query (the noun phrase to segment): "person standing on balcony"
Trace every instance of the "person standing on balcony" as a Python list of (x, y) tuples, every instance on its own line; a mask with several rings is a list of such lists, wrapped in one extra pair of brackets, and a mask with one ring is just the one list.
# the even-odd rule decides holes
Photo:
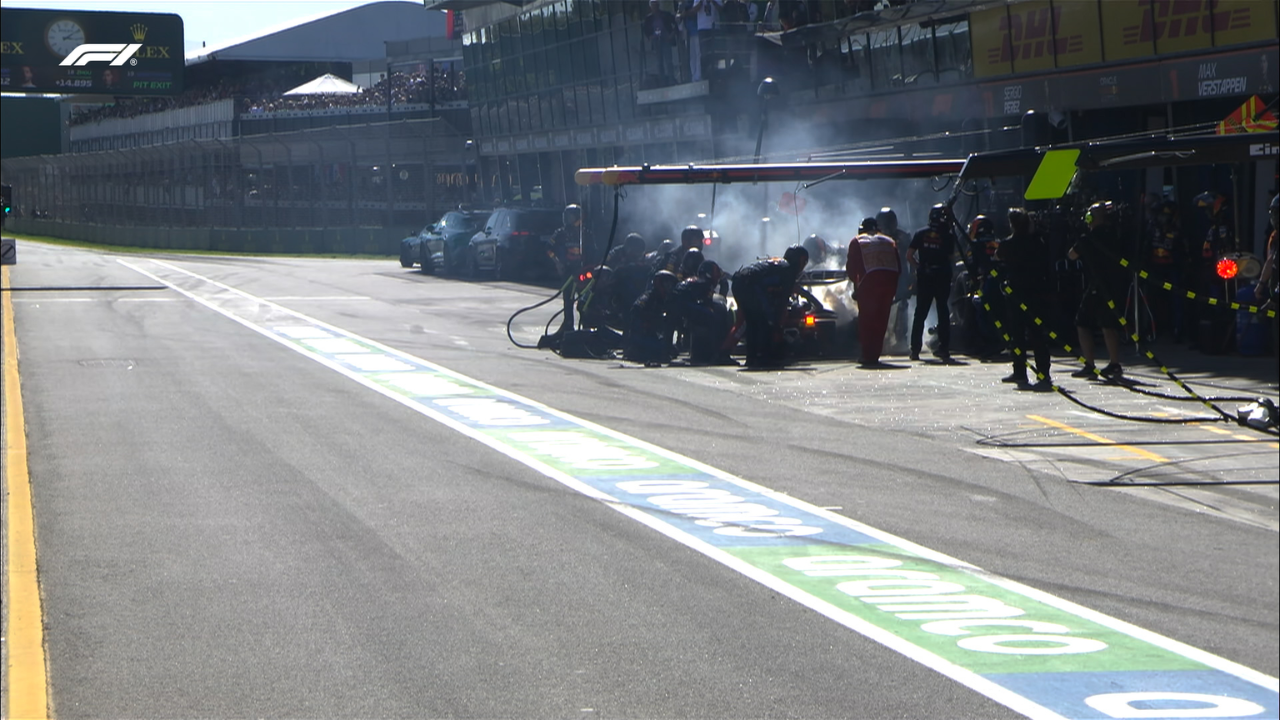
[(657, 73), (664, 83), (668, 82), (672, 74), (670, 66), (671, 49), (679, 32), (675, 17), (672, 13), (662, 9), (659, 0), (649, 0), (649, 13), (642, 23), (642, 30), (648, 44), (653, 48), (657, 58)]
[(719, 13), (723, 5), (723, 0), (685, 0), (682, 15), (686, 24), (686, 30), (689, 34), (689, 49), (691, 81), (696, 83), (702, 79), (702, 50), (710, 44), (710, 38), (719, 19)]

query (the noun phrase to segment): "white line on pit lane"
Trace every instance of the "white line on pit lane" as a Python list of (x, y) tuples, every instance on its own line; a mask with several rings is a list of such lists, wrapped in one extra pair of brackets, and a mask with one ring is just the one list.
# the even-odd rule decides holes
[(574, 416), (389, 347), (163, 261), (152, 260), (156, 265), (223, 290), (214, 299), (200, 296), (122, 259), (118, 261), (240, 324), (330, 368), (525, 465), (585, 495), (604, 501), (613, 509), (839, 623), (1014, 710), (1033, 718), (1059, 718), (1063, 717), (1024, 696), (832, 604), (771, 573), (734, 556), (637, 507), (622, 502), (504, 442), (488, 436), (444, 414), (382, 386), (328, 358), (291, 342), (267, 326), (259, 325), (218, 304), (230, 301), (228, 294), (369, 346), (369, 352), (404, 358), (526, 406), (577, 425), (587, 431), (603, 434), (816, 516), (873, 537), (943, 566), (965, 570), (993, 585), (1179, 655), (1276, 693), (1280, 681), (1260, 672), (1009, 579), (988, 573), (957, 559), (730, 474), (687, 457)]
[(260, 299), (274, 302), (289, 301), (367, 301), (373, 298), (366, 296), (274, 296), (272, 297), (265, 297)]

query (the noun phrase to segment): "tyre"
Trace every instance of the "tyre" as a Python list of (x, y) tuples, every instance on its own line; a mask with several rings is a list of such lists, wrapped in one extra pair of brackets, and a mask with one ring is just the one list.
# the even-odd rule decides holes
[(493, 273), (494, 279), (501, 281), (510, 280), (512, 271), (504, 266), (503, 253), (500, 248), (495, 248), (495, 253)]
[(464, 276), (469, 280), (474, 281), (479, 279), (479, 270), (477, 260), (475, 256), (474, 251), (469, 248), (466, 252), (464, 263)]
[(461, 274), (456, 259), (450, 249), (450, 245), (446, 243), (443, 248), (442, 253), (442, 262), (441, 273), (450, 276), (455, 276)]
[(412, 268), (414, 265), (414, 260), (410, 254), (408, 247), (402, 244), (399, 261), (402, 268)]
[(420, 256), (419, 260), (421, 267), (421, 273), (430, 275), (435, 273), (435, 269), (429, 246), (425, 242), (419, 246), (420, 250)]

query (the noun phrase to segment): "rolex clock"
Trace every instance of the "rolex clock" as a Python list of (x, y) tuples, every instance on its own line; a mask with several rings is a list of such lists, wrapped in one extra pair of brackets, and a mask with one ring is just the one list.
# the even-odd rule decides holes
[(59, 19), (50, 24), (46, 32), (46, 43), (51, 52), (60, 58), (68, 55), (77, 47), (85, 42), (85, 34), (83, 28), (76, 22), (70, 19)]

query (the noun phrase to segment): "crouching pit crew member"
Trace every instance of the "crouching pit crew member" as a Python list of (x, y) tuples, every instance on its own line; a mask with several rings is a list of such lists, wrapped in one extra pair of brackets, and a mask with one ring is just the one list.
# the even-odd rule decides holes
[(863, 366), (873, 367), (880, 364), (889, 316), (897, 289), (901, 269), (897, 246), (893, 239), (880, 233), (876, 218), (867, 218), (862, 221), (858, 235), (849, 245), (846, 268), (858, 309), (858, 332), (861, 351), (860, 362)]
[(646, 257), (644, 237), (636, 233), (631, 233), (626, 238), (622, 246), (614, 249), (610, 252), (607, 266), (612, 270), (611, 285), (616, 304), (620, 310), (622, 324), (615, 327), (625, 328), (627, 315), (637, 299), (645, 292), (654, 272), (651, 258)]
[(732, 346), (727, 346), (731, 329), (729, 313), (724, 301), (716, 293), (722, 281), (722, 272), (718, 264), (710, 260), (702, 262), (695, 276), (684, 280), (673, 291), (671, 304), (673, 321), (678, 329), (682, 329), (689, 335), (690, 365), (737, 365), (730, 357)]
[[(732, 293), (745, 322), (746, 356), (746, 367), (780, 367), (783, 363), (786, 347), (781, 325), (790, 305), (791, 296), (800, 290), (799, 280), (808, 260), (808, 253), (801, 245), (793, 245), (787, 249), (782, 258), (772, 258), (755, 262), (741, 269), (733, 276)], [(806, 291), (817, 309), (822, 305)]]
[(660, 258), (659, 264), (654, 270), (666, 270), (676, 274), (678, 279), (682, 280), (695, 276), (698, 269), (704, 259), (702, 249), (704, 237), (703, 231), (699, 227), (691, 225), (683, 229), (681, 233), (680, 246), (668, 252)]
[(671, 324), (668, 314), (671, 295), (677, 283), (676, 274), (661, 269), (653, 276), (650, 289), (638, 298), (630, 310), (624, 342), (624, 359), (642, 363), (647, 367), (656, 367), (670, 362), (672, 350), (671, 335)]
[(614, 328), (625, 328), (625, 313), (630, 306), (623, 295), (619, 293), (614, 272), (607, 266), (600, 266), (579, 275), (577, 303), (581, 329), (593, 332), (600, 340), (601, 346), (613, 350), (621, 347), (622, 335)]

